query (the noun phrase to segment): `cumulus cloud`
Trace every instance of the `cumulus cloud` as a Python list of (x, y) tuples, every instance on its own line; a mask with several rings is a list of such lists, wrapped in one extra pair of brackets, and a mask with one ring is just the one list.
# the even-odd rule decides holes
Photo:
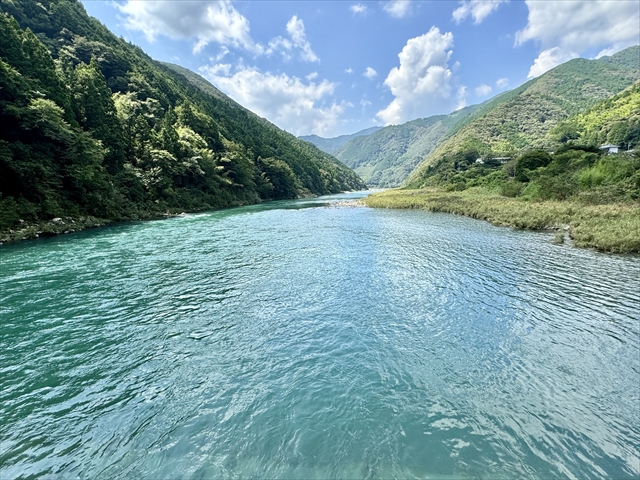
[(350, 68), (345, 69), (345, 73), (349, 74), (353, 73), (353, 69), (349, 67)]
[(195, 38), (194, 52), (200, 51), (208, 44), (212, 42), (239, 47), (258, 53), (262, 48), (251, 39), (249, 32), (249, 21), (235, 9), (228, 0), (210, 1), (209, 2), (185, 0), (179, 2), (159, 1), (139, 1), (129, 0), (124, 4), (117, 7), (126, 15), (125, 28), (142, 31), (149, 41), (154, 41), (157, 36), (163, 35), (176, 39), (188, 39)]
[(393, 0), (386, 3), (383, 8), (389, 14), (394, 17), (399, 18), (405, 17), (410, 11), (411, 3), (410, 5), (410, 0)]
[(482, 84), (474, 89), (477, 96), (481, 96), (483, 97), (489, 95), (492, 91), (492, 87), (488, 85), (484, 84)]
[(310, 132), (320, 135), (331, 133), (338, 123), (343, 112), (351, 104), (345, 103), (337, 103), (332, 100), (336, 85), (326, 80), (319, 82), (309, 80), (306, 84), (299, 78), (282, 73), (278, 75), (267, 72), (263, 73), (253, 67), (238, 66), (233, 74), (217, 65), (213, 65), (200, 68), (204, 76), (239, 103), (257, 114), (266, 118), (280, 127), (296, 135), (306, 134)]
[(561, 63), (593, 49), (599, 49), (601, 54), (612, 54), (624, 48), (638, 43), (638, 26), (640, 22), (640, 11), (637, 2), (627, 1), (592, 0), (553, 2), (526, 1), (529, 10), (527, 26), (516, 33), (516, 45), (520, 45), (528, 41), (533, 41), (540, 45), (542, 51), (529, 71), (529, 77), (535, 77)]
[(503, 89), (509, 86), (509, 82), (508, 78), (501, 78), (496, 81), (496, 87), (499, 89)]
[(213, 77), (226, 76), (230, 75), (231, 69), (232, 68), (231, 64), (217, 64), (206, 67), (206, 73), (209, 78)]
[(459, 86), (456, 96), (457, 100), (457, 104), (456, 105), (455, 110), (459, 110), (465, 107), (466, 107), (466, 86), (461, 86), (460, 88)]
[(367, 68), (363, 74), (366, 77), (370, 79), (372, 79), (376, 77), (378, 75), (376, 71), (371, 67), (367, 67)]
[(271, 40), (265, 53), (270, 54), (276, 52), (280, 52), (286, 60), (290, 60), (294, 50), (299, 50), (301, 59), (311, 62), (317, 62), (320, 60), (313, 51), (309, 42), (306, 37), (305, 29), (303, 21), (294, 15), (285, 26), (290, 38), (279, 36)]
[(543, 51), (534, 61), (534, 64), (531, 66), (528, 74), (528, 78), (533, 78), (538, 76), (567, 61), (580, 56), (574, 52), (568, 52), (558, 47), (554, 47)]
[(475, 24), (479, 24), (491, 13), (498, 8), (500, 4), (505, 2), (508, 0), (463, 0), (460, 7), (455, 10), (452, 15), (454, 21), (458, 24), (460, 23), (470, 16), (473, 17)]
[(394, 124), (443, 112), (452, 109), (456, 99), (451, 98), (453, 73), (448, 65), (452, 52), (453, 42), (453, 36), (451, 32), (441, 34), (437, 27), (432, 27), (426, 34), (410, 39), (399, 54), (400, 66), (392, 69), (389, 73), (384, 83), (391, 91), (395, 98), (387, 107), (377, 113), (377, 117), (388, 125)]
[(218, 54), (214, 57), (210, 57), (210, 60), (216, 62), (220, 62), (224, 57), (230, 53), (230, 52), (229, 48), (224, 45), (222, 45)]
[(362, 4), (355, 4), (350, 6), (350, 9), (352, 13), (357, 14), (361, 14), (363, 15), (367, 13), (367, 6)]

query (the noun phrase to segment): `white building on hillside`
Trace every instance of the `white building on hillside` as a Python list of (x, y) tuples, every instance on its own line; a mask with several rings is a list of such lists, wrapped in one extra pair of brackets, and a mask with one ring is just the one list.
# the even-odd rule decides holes
[(612, 154), (617, 154), (619, 150), (620, 147), (617, 145), (612, 145), (606, 144), (608, 145), (603, 145), (599, 147), (601, 150), (605, 150), (607, 155)]

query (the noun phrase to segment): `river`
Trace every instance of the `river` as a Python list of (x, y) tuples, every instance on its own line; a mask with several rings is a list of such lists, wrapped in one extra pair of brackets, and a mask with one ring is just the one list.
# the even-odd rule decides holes
[(265, 478), (535, 478), (638, 478), (640, 470), (640, 256), (609, 255), (552, 243), (553, 234), (511, 230), (455, 215), (336, 206), (333, 201), (361, 197), (354, 193), (194, 214), (157, 221), (122, 224), (67, 235), (0, 246), (0, 478), (131, 478), (154, 479)]

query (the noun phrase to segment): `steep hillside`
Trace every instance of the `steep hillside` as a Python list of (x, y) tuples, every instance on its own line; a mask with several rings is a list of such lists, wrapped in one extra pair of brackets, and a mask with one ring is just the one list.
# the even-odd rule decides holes
[(452, 158), (458, 153), (468, 153), (467, 157), (515, 156), (520, 152), (530, 149), (551, 149), (555, 143), (548, 133), (560, 122), (621, 91), (640, 78), (640, 47), (636, 46), (627, 49), (611, 57), (606, 57), (596, 60), (575, 59), (565, 63), (514, 90), (493, 99), (453, 127), (445, 140), (422, 161), (408, 179), (408, 186), (419, 187), (429, 175), (426, 169), (446, 157)]
[[(165, 67), (183, 77), (200, 92), (219, 100), (216, 104), (216, 119), (223, 135), (231, 137), (241, 137), (243, 144), (254, 150), (259, 155), (265, 154), (274, 157), (282, 154), (282, 159), (291, 166), (302, 162), (314, 164), (318, 167), (318, 172), (325, 177), (326, 182), (335, 180), (335, 185), (316, 185), (314, 189), (303, 183), (303, 187), (316, 194), (333, 193), (337, 191), (360, 189), (365, 188), (363, 181), (350, 169), (331, 155), (291, 134), (280, 129), (267, 120), (246, 109), (227, 96), (200, 75), (177, 65), (164, 63)], [(307, 176), (303, 165), (301, 169), (294, 169), (294, 173), (300, 172), (302, 180)], [(283, 148), (283, 144), (287, 146), (290, 151)]]
[[(566, 200), (587, 204), (632, 203), (637, 204), (640, 199), (640, 154), (636, 150), (640, 145), (640, 80), (622, 92), (599, 102), (586, 111), (575, 115), (560, 123), (548, 133), (548, 141), (553, 143), (553, 153), (540, 149), (531, 149), (516, 155), (508, 161), (487, 156), (478, 161), (477, 150), (461, 150), (445, 153), (425, 168), (420, 186), (449, 191), (459, 192), (475, 188), (485, 189), (506, 197), (517, 198), (527, 201)], [(599, 146), (605, 141), (620, 145), (622, 150), (615, 154), (608, 154)]]
[(22, 224), (66, 216), (93, 216), (105, 219), (142, 218), (170, 211), (197, 210), (312, 194), (323, 194), (364, 187), (363, 181), (333, 157), (283, 131), (238, 105), (196, 74), (151, 60), (142, 50), (114, 36), (102, 24), (87, 15), (81, 3), (75, 0), (15, 0), (0, 2), (0, 124), (0, 232)]
[(582, 144), (596, 147), (605, 144), (619, 145), (623, 149), (630, 149), (640, 144), (640, 81), (636, 83), (619, 94), (597, 104), (586, 111), (559, 123), (554, 129), (549, 132), (551, 139), (560, 142), (574, 141)]
[(355, 138), (351, 140), (336, 152), (336, 156), (345, 164), (356, 171), (369, 186), (392, 187), (400, 185), (408, 176), (415, 167), (438, 143), (457, 122), (474, 112), (480, 106), (476, 105), (465, 108), (447, 115), (442, 115), (419, 119), (400, 125), (389, 126), (375, 132), (368, 136)]
[(334, 156), (342, 146), (354, 138), (367, 136), (381, 129), (383, 127), (370, 127), (370, 128), (362, 130), (353, 134), (340, 136), (331, 138), (326, 138), (316, 135), (300, 136), (299, 139), (309, 142), (313, 144), (325, 152)]

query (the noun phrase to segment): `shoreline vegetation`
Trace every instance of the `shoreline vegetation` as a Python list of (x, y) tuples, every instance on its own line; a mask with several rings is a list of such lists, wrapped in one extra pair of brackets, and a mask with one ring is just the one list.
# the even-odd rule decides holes
[(437, 187), (414, 189), (395, 189), (373, 194), (362, 200), (366, 205), (373, 208), (406, 209), (415, 209), (456, 214), (487, 221), (495, 225), (532, 230), (549, 230), (558, 232), (553, 239), (554, 243), (563, 243), (564, 239), (563, 231), (566, 231), (576, 247), (590, 248), (609, 253), (640, 253), (640, 204), (635, 202), (591, 205), (574, 200), (559, 201), (555, 200), (531, 201), (526, 199), (506, 197), (490, 189), (479, 187), (470, 188), (462, 191), (450, 191)]
[[(131, 217), (112, 219), (100, 218), (92, 216), (67, 216), (54, 218), (50, 220), (32, 221), (19, 220), (13, 228), (0, 229), (0, 246), (5, 243), (49, 237), (77, 232), (88, 229), (121, 223), (158, 220), (202, 212), (220, 210), (258, 204), (264, 202), (248, 203), (238, 202), (228, 206), (220, 208), (183, 209), (174, 209), (163, 212), (157, 211), (151, 211)], [(308, 193), (299, 195), (297, 199), (308, 198), (314, 198), (318, 195)]]
[[(164, 212), (152, 211), (129, 218), (109, 219), (90, 216), (69, 216), (59, 217), (49, 220), (31, 221), (20, 220), (18, 224), (12, 228), (0, 230), (0, 246), (5, 243), (49, 237), (77, 232), (88, 229), (121, 223), (158, 220), (206, 211), (220, 210), (254, 204), (255, 203), (238, 203), (221, 208), (207, 208), (191, 210), (174, 209)], [(299, 198), (315, 197), (317, 195), (310, 194)]]

